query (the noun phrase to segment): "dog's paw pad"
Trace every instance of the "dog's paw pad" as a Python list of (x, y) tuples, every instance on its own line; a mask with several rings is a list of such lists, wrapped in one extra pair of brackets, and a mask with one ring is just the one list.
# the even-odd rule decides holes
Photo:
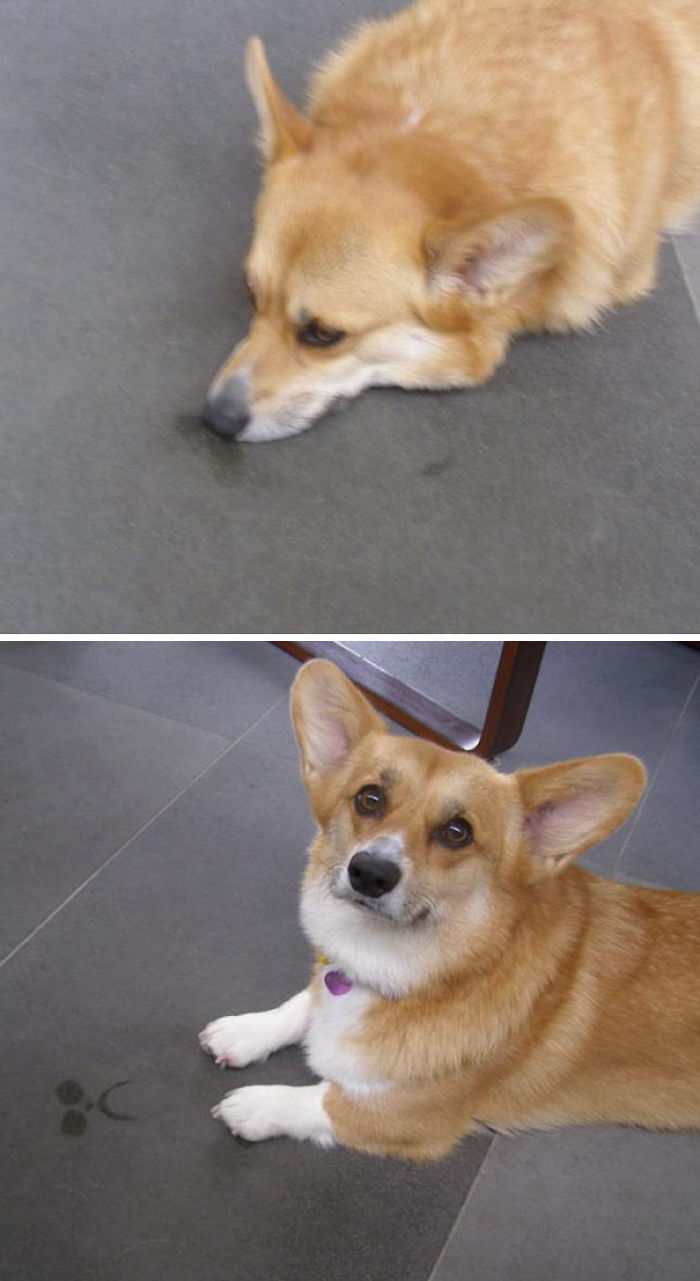
[(199, 1035), (199, 1042), (203, 1049), (211, 1055), (219, 1066), (226, 1067), (242, 1068), (251, 1063), (265, 1059), (270, 1051), (270, 1037), (266, 1014), (255, 1013), (220, 1018), (207, 1025)]

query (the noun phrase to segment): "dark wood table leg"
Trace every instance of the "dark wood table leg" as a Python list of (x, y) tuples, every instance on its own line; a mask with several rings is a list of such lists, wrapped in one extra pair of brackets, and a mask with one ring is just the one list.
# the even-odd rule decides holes
[(358, 655), (337, 642), (311, 642), (277, 641), (276, 645), (301, 661), (321, 656), (335, 662), (361, 688), (380, 711), (414, 733), (446, 747), (457, 748), (491, 758), (515, 745), (522, 731), (545, 647), (545, 642), (504, 642), (491, 692), (484, 725), (480, 728), (461, 718), (412, 688), (375, 663)]
[(500, 659), (493, 685), (478, 748), (479, 755), (491, 758), (513, 747), (519, 739), (523, 729), (545, 648), (546, 642), (526, 642), (512, 641), (503, 643)]

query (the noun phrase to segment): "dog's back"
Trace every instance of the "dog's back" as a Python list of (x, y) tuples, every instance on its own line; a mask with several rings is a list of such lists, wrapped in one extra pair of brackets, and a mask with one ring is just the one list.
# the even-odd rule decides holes
[[(511, 1044), (506, 1057), (512, 1061), (512, 1071), (487, 1083), (483, 1100), (484, 1114), (507, 1128), (521, 1125), (546, 1126), (566, 1123), (621, 1122), (669, 1129), (700, 1124), (700, 896), (624, 885), (599, 878), (581, 869), (571, 868), (562, 886), (562, 910), (570, 919), (570, 929), (561, 931), (572, 947), (517, 1045)], [(549, 943), (543, 933), (539, 949), (534, 938), (533, 960), (542, 964)]]
[(312, 116), (320, 121), (371, 131), (400, 114), (409, 130), (413, 119), (460, 146), (464, 159), (484, 174), (502, 202), (546, 196), (565, 200), (576, 212), (577, 231), (566, 270), (542, 305), (541, 315), (527, 320), (556, 328), (585, 323), (606, 303), (628, 301), (647, 292), (652, 282), (657, 230), (684, 220), (700, 195), (700, 6), (693, 0), (421, 0), (386, 21), (367, 23), (321, 67), (312, 85)]

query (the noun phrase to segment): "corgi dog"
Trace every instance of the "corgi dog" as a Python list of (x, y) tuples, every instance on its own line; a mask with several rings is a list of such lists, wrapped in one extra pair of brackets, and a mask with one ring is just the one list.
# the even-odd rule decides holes
[(319, 832), (312, 845), (301, 896), (301, 923), (317, 955), (310, 985), (274, 1010), (218, 1018), (201, 1032), (200, 1043), (222, 1066), (243, 1067), (285, 1046), (303, 1041), (309, 1066), (321, 1081), (309, 1086), (252, 1086), (234, 1090), (213, 1110), (234, 1134), (252, 1142), (280, 1135), (420, 1161), (441, 1158), (464, 1136), (484, 1126), (501, 1131), (598, 1121), (673, 1129), (700, 1126), (700, 896), (612, 883), (574, 865), (575, 857), (610, 834), (626, 819), (644, 791), (645, 767), (632, 755), (607, 755), (503, 774), (481, 759), (416, 739), (391, 735), (368, 702), (332, 663), (314, 659), (300, 670), (292, 690), (292, 713), (304, 779)]
[(257, 111), (265, 173), (245, 275), (256, 313), (249, 333), (221, 368), (208, 393), (204, 419), (217, 433), (244, 441), (265, 441), (303, 431), (324, 412), (373, 385), (439, 389), (472, 386), (488, 378), (504, 359), (510, 338), (520, 331), (563, 331), (591, 325), (605, 308), (639, 299), (653, 287), (659, 232), (684, 222), (700, 194), (700, 6), (696, 0), (421, 0), (390, 18), (367, 22), (320, 65), (311, 83), (309, 114), (302, 114), (275, 83), (259, 38), (247, 46), (247, 81)]

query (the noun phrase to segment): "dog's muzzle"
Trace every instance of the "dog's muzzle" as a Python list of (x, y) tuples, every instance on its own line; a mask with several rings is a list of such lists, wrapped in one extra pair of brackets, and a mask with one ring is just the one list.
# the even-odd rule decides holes
[(248, 379), (242, 375), (233, 378), (218, 389), (214, 386), (207, 395), (203, 416), (203, 423), (221, 437), (232, 439), (238, 436), (249, 423), (251, 415), (251, 405)]

